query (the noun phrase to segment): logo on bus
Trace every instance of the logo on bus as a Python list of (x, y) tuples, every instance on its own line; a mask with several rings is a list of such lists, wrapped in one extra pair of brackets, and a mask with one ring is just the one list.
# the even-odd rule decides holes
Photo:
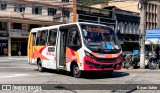
[(105, 54), (98, 54), (98, 57), (105, 57)]
[(46, 52), (46, 55), (49, 56), (54, 56), (54, 52)]

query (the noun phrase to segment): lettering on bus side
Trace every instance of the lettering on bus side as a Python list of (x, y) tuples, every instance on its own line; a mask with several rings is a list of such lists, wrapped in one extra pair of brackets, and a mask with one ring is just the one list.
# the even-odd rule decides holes
[(50, 56), (54, 56), (54, 52), (46, 52), (46, 55)]

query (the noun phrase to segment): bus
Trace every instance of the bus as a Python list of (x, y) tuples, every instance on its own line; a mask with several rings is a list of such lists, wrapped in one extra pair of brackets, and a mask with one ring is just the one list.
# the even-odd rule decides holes
[(47, 68), (48, 69), (60, 70), (64, 70), (68, 72), (71, 72), (73, 76), (77, 78), (81, 76), (83, 71), (107, 72), (111, 74), (115, 70), (120, 70), (121, 68), (121, 64), (123, 59), (122, 56), (122, 50), (119, 41), (115, 32), (109, 27), (105, 25), (92, 23), (82, 22), (74, 22), (76, 23), (71, 23), (52, 26), (36, 28), (32, 29), (30, 32), (28, 40), (28, 60), (29, 64), (35, 64), (37, 65), (40, 72)]

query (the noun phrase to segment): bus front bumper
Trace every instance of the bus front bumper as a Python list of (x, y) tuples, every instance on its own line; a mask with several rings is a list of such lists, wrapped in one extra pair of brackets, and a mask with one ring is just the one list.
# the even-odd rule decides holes
[(104, 70), (108, 71), (109, 70), (120, 70), (121, 68), (121, 64), (123, 60), (123, 58), (121, 58), (115, 62), (98, 62), (86, 56), (84, 59), (87, 59), (83, 61), (85, 61), (84, 64), (84, 70), (87, 71), (97, 71), (100, 70), (98, 71)]

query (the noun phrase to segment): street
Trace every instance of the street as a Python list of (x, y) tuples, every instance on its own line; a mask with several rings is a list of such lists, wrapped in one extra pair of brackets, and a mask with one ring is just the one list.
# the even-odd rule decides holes
[[(97, 76), (97, 74), (92, 73), (91, 75), (85, 74), (85, 76), (81, 78), (75, 78), (71, 76), (64, 72), (59, 72), (51, 70), (48, 70), (44, 72), (38, 72), (37, 70), (37, 66), (28, 64), (27, 59), (27, 58), (12, 57), (12, 58), (5, 57), (1, 57), (0, 60), (0, 84), (93, 84), (91, 85), (98, 84), (115, 84), (114, 86), (116, 87), (116, 84), (124, 84), (126, 86), (130, 84), (160, 84), (160, 79), (159, 81), (160, 75), (160, 70), (156, 69), (157, 70), (141, 69), (127, 69), (129, 70), (123, 69), (119, 71), (115, 71), (111, 77), (106, 76), (108, 75)], [(119, 93), (128, 92), (128, 90), (121, 91), (117, 90), (100, 90), (102, 91), (96, 90), (89, 90), (85, 89), (87, 90), (43, 90), (39, 91), (37, 90), (31, 91), (5, 90), (1, 90), (0, 92), (9, 92), (31, 93), (29, 92), (36, 93), (43, 92), (41, 93), (48, 92), (46, 93), (61, 92), (73, 93), (80, 92), (86, 93), (90, 92), (101, 93), (112, 92)], [(158, 90), (133, 90), (133, 92), (156, 92), (158, 93)]]

